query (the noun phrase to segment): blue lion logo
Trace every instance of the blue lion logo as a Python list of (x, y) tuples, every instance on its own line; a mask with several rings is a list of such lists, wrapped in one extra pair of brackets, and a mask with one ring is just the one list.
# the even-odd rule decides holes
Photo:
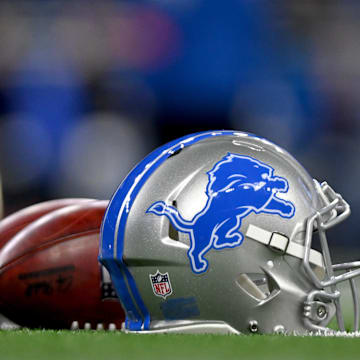
[(274, 169), (266, 164), (251, 157), (228, 153), (223, 159), (215, 164), (212, 170), (208, 172), (209, 181), (206, 190), (208, 199), (204, 208), (189, 221), (184, 219), (177, 209), (161, 201), (155, 202), (146, 212), (161, 216), (166, 216), (178, 231), (189, 234), (190, 240), (190, 248), (187, 253), (193, 272), (199, 274), (205, 272), (208, 267), (208, 261), (203, 257), (212, 248), (218, 250), (226, 248), (232, 248), (240, 246), (245, 236), (240, 232), (242, 220), (252, 212), (257, 214), (266, 213), (278, 215), (284, 218), (291, 218), (295, 212), (295, 207), (290, 201), (286, 201), (277, 197), (277, 193), (286, 193), (288, 189), (288, 182), (284, 177), (273, 176)]

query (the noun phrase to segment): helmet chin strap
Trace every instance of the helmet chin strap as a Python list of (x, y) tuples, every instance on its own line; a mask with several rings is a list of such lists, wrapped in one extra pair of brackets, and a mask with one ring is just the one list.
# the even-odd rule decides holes
[[(247, 229), (246, 236), (252, 240), (256, 241), (260, 243), (269, 246), (273, 250), (295, 257), (299, 259), (304, 259), (305, 253), (305, 246), (302, 245), (289, 240), (288, 236), (275, 232), (271, 232), (263, 229), (254, 225), (250, 224)], [(322, 254), (314, 249), (310, 249), (309, 262), (314, 265), (320, 268), (324, 269), (324, 264)]]

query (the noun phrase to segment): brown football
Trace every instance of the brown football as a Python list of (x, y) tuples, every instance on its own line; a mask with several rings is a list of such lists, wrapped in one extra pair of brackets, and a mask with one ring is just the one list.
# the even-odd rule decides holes
[(68, 328), (75, 322), (82, 328), (107, 328), (112, 324), (119, 328), (124, 320), (124, 313), (112, 287), (109, 275), (104, 268), (99, 265), (97, 258), (98, 254), (100, 226), (108, 201), (89, 201), (80, 204), (67, 206), (49, 212), (27, 225), (6, 243), (0, 251), (0, 312), (19, 325), (34, 328), (51, 328), (55, 329)]
[(8, 216), (0, 221), (0, 248), (10, 239), (17, 233), (29, 224), (44, 215), (50, 212), (63, 207), (86, 202), (95, 200), (94, 199), (72, 198), (67, 198), (65, 199), (61, 199), (51, 200), (33, 205), (25, 208), (14, 213)]

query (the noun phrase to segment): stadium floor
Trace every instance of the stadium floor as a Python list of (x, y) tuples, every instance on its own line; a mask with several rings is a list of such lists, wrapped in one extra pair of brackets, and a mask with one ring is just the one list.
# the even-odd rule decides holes
[(72, 359), (81, 360), (144, 359), (148, 360), (157, 359), (265, 359), (289, 360), (298, 359), (314, 360), (325, 359), (358, 359), (360, 351), (360, 338), (295, 337), (278, 336), (194, 335), (129, 335), (118, 332), (92, 331), (68, 331), (16, 330), (0, 332), (0, 360), (7, 360), (23, 359), (30, 360), (65, 360)]

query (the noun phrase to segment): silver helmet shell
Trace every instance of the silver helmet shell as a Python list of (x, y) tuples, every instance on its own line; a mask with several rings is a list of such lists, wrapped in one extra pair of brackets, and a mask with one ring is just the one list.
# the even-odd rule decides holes
[[(145, 333), (164, 332), (263, 333), (323, 331), (336, 312), (340, 328), (344, 327), (339, 301), (340, 293), (336, 287), (337, 283), (358, 275), (357, 269), (335, 277), (336, 265), (340, 271), (358, 267), (356, 263), (335, 265), (331, 263), (325, 232), (330, 227), (343, 220), (350, 212), (348, 204), (325, 183), (321, 185), (286, 151), (267, 140), (247, 133), (228, 131), (214, 131), (190, 135), (167, 144), (151, 153), (128, 176), (114, 194), (103, 220), (99, 259), (109, 270), (118, 295), (127, 315), (124, 327), (126, 331)], [(321, 252), (311, 249), (314, 231), (320, 234)]]

